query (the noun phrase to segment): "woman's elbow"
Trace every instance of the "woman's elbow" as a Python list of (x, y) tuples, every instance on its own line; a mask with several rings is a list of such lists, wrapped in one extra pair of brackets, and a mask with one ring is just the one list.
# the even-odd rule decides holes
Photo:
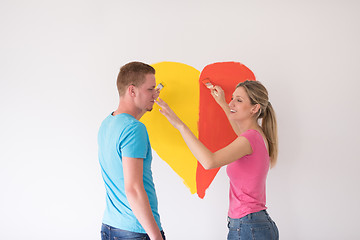
[(206, 163), (201, 165), (203, 166), (205, 170), (210, 170), (216, 168), (215, 164), (211, 163)]
[(208, 170), (213, 169), (217, 167), (216, 161), (216, 157), (214, 153), (211, 153), (211, 154), (199, 157), (198, 159), (199, 163), (203, 166), (204, 169)]

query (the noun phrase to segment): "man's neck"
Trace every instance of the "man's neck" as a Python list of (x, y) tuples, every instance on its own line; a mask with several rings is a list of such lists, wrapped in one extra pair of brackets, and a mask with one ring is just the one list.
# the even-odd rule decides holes
[(115, 116), (119, 114), (124, 113), (128, 114), (134, 117), (135, 119), (140, 120), (140, 119), (144, 114), (145, 112), (140, 111), (132, 106), (126, 105), (127, 104), (122, 104), (120, 103), (116, 111), (113, 112), (113, 116)]

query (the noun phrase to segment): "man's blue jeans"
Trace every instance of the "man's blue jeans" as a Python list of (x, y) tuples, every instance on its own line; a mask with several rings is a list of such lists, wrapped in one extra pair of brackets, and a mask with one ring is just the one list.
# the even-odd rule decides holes
[(279, 234), (278, 229), (274, 221), (270, 217), (266, 210), (261, 211), (249, 214), (244, 217), (237, 219), (233, 219), (228, 216), (228, 225), (229, 231), (227, 240), (231, 240), (247, 239), (256, 240), (279, 240)]
[[(129, 240), (150, 240), (149, 236), (147, 234), (141, 233), (132, 232), (115, 228), (105, 224), (102, 224), (101, 233), (101, 240), (120, 240), (124, 239)], [(165, 240), (165, 235), (163, 231), (161, 231), (163, 238)]]

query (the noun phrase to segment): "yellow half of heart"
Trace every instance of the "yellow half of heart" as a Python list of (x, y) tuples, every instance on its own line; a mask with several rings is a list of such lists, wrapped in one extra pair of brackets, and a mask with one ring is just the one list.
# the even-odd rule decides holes
[[(167, 102), (174, 111), (190, 129), (197, 138), (198, 136), (199, 104), (199, 85), (198, 83), (200, 72), (194, 68), (185, 64), (173, 62), (162, 62), (151, 65), (157, 70), (155, 75), (157, 83), (163, 83), (164, 87), (160, 93), (160, 98)], [(189, 188), (191, 193), (196, 193), (196, 177), (197, 161), (188, 148), (180, 134), (159, 111), (159, 107), (155, 104), (152, 112), (145, 114), (140, 120), (146, 125), (152, 147), (160, 157), (164, 161), (182, 178), (185, 185)]]

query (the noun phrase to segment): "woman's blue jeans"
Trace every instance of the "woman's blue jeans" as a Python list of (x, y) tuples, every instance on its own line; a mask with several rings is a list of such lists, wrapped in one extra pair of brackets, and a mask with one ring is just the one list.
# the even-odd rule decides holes
[(278, 229), (274, 221), (270, 217), (266, 210), (261, 211), (249, 214), (244, 217), (237, 219), (233, 219), (228, 216), (228, 225), (229, 231), (227, 239), (230, 240), (240, 240), (238, 239), (245, 240), (279, 240), (279, 234)]
[[(132, 232), (115, 228), (105, 224), (102, 224), (101, 233), (101, 240), (124, 240), (122, 239), (130, 240), (150, 240), (149, 236), (147, 234), (141, 233)], [(164, 240), (166, 239), (163, 231), (161, 231), (162, 236)]]

